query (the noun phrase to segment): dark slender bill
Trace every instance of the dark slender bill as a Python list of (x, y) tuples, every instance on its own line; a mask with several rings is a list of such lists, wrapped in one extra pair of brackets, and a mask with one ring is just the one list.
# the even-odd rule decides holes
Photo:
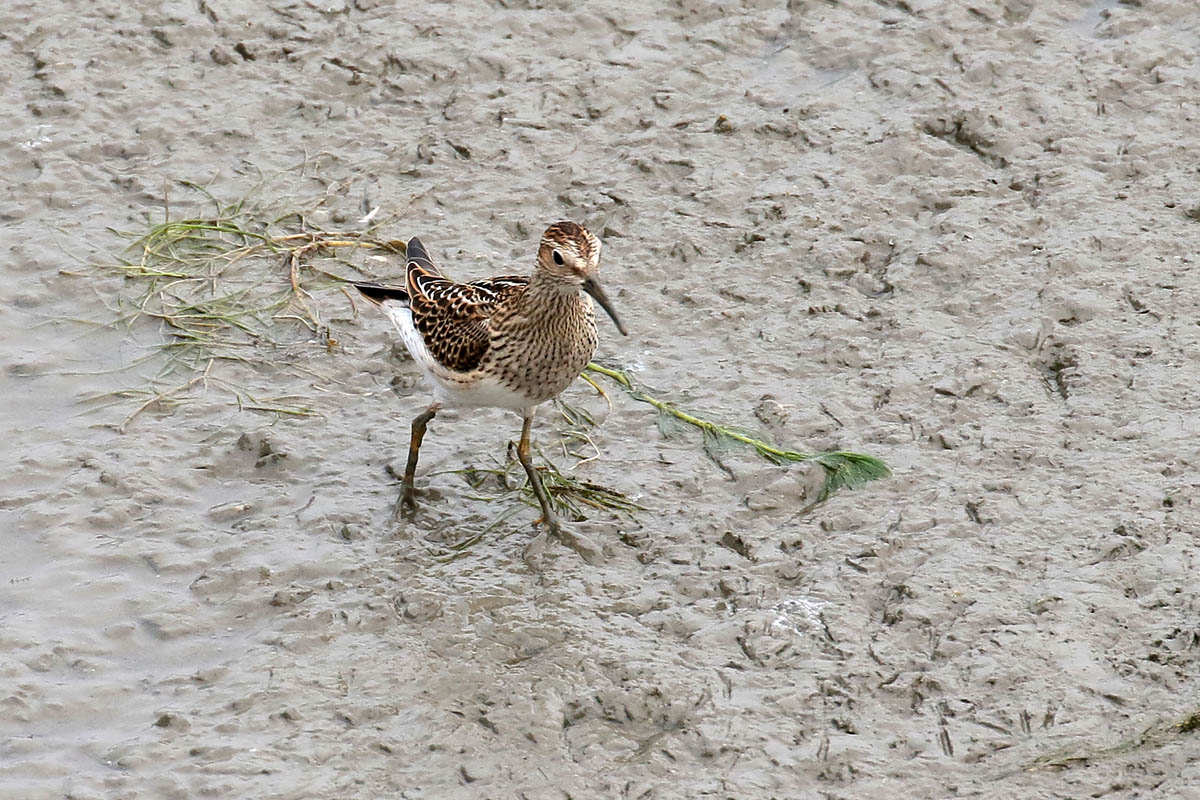
[(628, 335), (626, 330), (622, 324), (602, 288), (596, 280), (589, 278), (583, 282), (582, 287), (589, 295), (595, 299), (611, 318), (619, 332), (623, 335)]

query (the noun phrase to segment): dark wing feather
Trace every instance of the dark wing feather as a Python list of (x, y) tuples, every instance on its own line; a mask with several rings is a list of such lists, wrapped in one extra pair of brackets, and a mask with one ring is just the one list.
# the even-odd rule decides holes
[[(460, 284), (437, 273), (423, 248), (413, 251), (413, 239), (409, 244), (409, 257), (407, 276), (409, 303), (414, 323), (432, 357), (448, 369), (467, 373), (478, 367), (490, 345), (489, 319), (495, 308), (527, 285), (527, 278), (512, 276)], [(424, 258), (414, 258), (418, 251)]]
[(528, 284), (529, 278), (525, 276), (501, 276), (472, 282), (468, 285), (477, 287), (482, 291), (495, 295), (497, 302), (501, 302), (514, 292), (525, 288)]
[(406, 253), (407, 261), (410, 265), (415, 263), (428, 273), (439, 274), (427, 250), (418, 237), (411, 237), (406, 246)]
[[(407, 288), (386, 285), (372, 282), (357, 282), (353, 284), (368, 300), (380, 305), (387, 300), (399, 301), (406, 306), (411, 302)], [(415, 264), (425, 272), (434, 275), (439, 274), (422, 242), (416, 237), (412, 237), (406, 245), (407, 265)]]

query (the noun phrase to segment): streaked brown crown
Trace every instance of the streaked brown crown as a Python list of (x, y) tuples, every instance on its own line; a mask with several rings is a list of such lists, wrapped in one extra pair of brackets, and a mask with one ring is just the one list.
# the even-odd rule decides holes
[(572, 221), (561, 221), (548, 226), (542, 237), (538, 253), (538, 263), (542, 269), (554, 276), (571, 280), (581, 280), (586, 276), (594, 275), (597, 269), (600, 255), (601, 241), (584, 227)]

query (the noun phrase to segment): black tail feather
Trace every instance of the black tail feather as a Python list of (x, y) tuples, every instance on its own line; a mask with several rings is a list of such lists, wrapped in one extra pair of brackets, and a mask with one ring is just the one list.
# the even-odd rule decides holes
[[(381, 304), (389, 300), (401, 302), (407, 306), (410, 302), (410, 295), (406, 288), (381, 284), (372, 282), (354, 282), (353, 285), (369, 300), (377, 304)], [(428, 252), (418, 237), (413, 237), (406, 243), (406, 255), (408, 264), (414, 264), (436, 275), (439, 274)]]
[(353, 285), (370, 301), (380, 304), (388, 300), (395, 300), (407, 304), (409, 300), (409, 294), (404, 288), (367, 282), (354, 282)]

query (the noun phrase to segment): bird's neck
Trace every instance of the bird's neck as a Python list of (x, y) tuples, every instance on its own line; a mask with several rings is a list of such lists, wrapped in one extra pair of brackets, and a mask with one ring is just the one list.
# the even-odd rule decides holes
[(559, 279), (538, 269), (531, 277), (523, 298), (526, 312), (536, 311), (536, 315), (545, 317), (561, 315), (571, 315), (580, 313), (581, 309), (579, 284)]

